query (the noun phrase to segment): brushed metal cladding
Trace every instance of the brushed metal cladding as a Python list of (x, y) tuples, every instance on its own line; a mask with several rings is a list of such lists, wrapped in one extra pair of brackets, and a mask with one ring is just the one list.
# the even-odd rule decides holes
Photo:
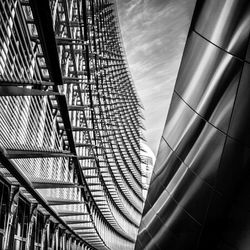
[[(163, 136), (167, 142), (174, 151), (178, 158), (187, 165), (190, 169), (211, 186), (215, 186), (215, 178), (217, 170), (219, 166), (220, 158), (225, 141), (226, 135), (207, 122), (190, 108), (175, 92), (172, 98), (172, 104), (169, 111), (168, 118), (168, 122), (165, 127), (163, 134)], [(168, 168), (173, 168), (170, 163)]]
[(201, 226), (193, 217), (181, 207), (175, 199), (171, 197), (167, 191), (164, 191), (160, 196), (154, 206), (145, 216), (142, 223), (144, 223), (144, 227), (141, 227), (140, 232), (140, 238), (139, 238), (142, 248), (135, 248), (138, 249), (155, 249), (156, 245), (160, 249), (166, 249), (167, 246), (170, 249), (191, 249), (194, 243), (198, 238)]
[(235, 246), (235, 249), (248, 250), (250, 245), (250, 236), (249, 238), (250, 230), (250, 218), (249, 214), (250, 208), (250, 203), (249, 192), (250, 188), (249, 173), (245, 176), (246, 180), (242, 181), (242, 185), (237, 189), (237, 195), (231, 198), (233, 201), (233, 205), (230, 211), (228, 220), (224, 223), (223, 233), (219, 244), (223, 246)]
[(194, 30), (207, 39), (218, 46), (232, 54), (245, 60), (247, 49), (249, 45), (250, 19), (250, 0), (227, 0), (211, 1), (197, 1), (197, 8), (199, 8), (199, 13), (196, 12), (196, 20), (194, 26)]
[(249, 241), (250, 213), (250, 201), (249, 188), (246, 189), (250, 182), (250, 171), (249, 167), (250, 159), (250, 149), (237, 142), (229, 137), (227, 138), (221, 159), (221, 163), (217, 175), (217, 180), (216, 191), (214, 194), (207, 212), (207, 218), (204, 224), (199, 243), (199, 250), (215, 249), (222, 250), (226, 249), (241, 250), (246, 250), (250, 247), (245, 243)]
[(149, 190), (137, 239), (136, 250), (145, 249), (202, 250), (249, 250), (250, 238), (250, 141), (250, 65), (247, 60), (249, 54), (250, 12), (250, 1), (224, 0), (219, 1), (209, 0), (198, 0), (182, 60), (159, 148)]
[[(171, 191), (171, 196), (176, 202), (177, 200), (178, 205), (184, 209), (186, 213), (188, 213), (197, 223), (202, 224), (206, 215), (206, 209), (208, 208), (210, 200), (209, 198), (213, 191), (210, 186), (209, 186), (200, 178), (196, 175), (183, 163), (180, 168), (179, 179), (177, 177), (178, 175), (175, 175), (173, 179), (169, 184), (166, 189), (167, 193)], [(181, 228), (178, 229), (181, 230)]]
[(250, 64), (246, 63), (245, 62), (238, 91), (237, 96), (235, 103), (235, 107), (232, 115), (232, 119), (229, 130), (229, 135), (236, 140), (237, 140), (241, 143), (249, 147), (250, 147), (250, 133), (246, 133), (246, 131), (250, 131), (250, 114), (249, 110), (250, 104)]
[[(148, 199), (146, 205), (145, 203), (144, 213), (147, 213), (148, 209), (152, 206), (150, 205), (155, 203), (155, 202), (161, 194), (165, 189), (170, 180), (171, 180), (176, 173), (176, 172), (179, 168), (182, 162), (178, 159), (176, 155), (167, 144), (164, 139), (161, 139), (161, 145), (160, 150), (158, 155), (158, 159), (160, 159), (155, 166), (154, 171), (151, 178), (151, 184), (148, 193)], [(168, 152), (168, 154), (162, 155), (162, 157), (161, 158), (160, 152)], [(171, 167), (166, 167), (166, 166), (170, 166)]]
[(244, 180), (244, 175), (250, 181), (248, 176), (249, 172), (250, 152), (250, 148), (243, 145), (229, 137), (227, 139), (222, 156), (220, 168), (217, 175), (217, 183), (216, 187), (217, 191), (223, 195), (224, 197), (229, 196), (227, 197), (232, 197), (230, 192), (228, 190), (232, 191), (237, 185), (241, 180)]
[[(225, 132), (227, 131), (236, 92), (243, 64), (241, 61), (223, 51), (207, 41), (195, 33), (191, 32), (186, 46), (184, 55), (176, 83), (175, 90), (183, 99), (191, 107), (206, 120), (211, 122), (214, 126), (218, 126), (219, 129)], [(223, 117), (223, 121), (218, 122), (217, 117), (220, 121)]]

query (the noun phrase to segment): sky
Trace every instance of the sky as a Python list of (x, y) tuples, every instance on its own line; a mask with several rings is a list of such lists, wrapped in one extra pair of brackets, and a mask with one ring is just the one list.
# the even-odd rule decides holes
[(144, 135), (147, 141), (147, 144), (156, 155), (166, 118), (172, 94), (181, 59), (194, 7), (195, 0), (117, 0), (119, 21), (130, 70), (138, 93), (144, 107), (144, 115), (145, 119), (144, 124), (146, 128)]

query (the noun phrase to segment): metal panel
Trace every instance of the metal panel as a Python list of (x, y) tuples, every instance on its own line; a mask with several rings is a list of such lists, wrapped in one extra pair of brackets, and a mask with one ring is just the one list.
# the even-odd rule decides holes
[(144, 213), (145, 215), (150, 207), (149, 204), (154, 204), (160, 195), (165, 189), (169, 183), (180, 167), (181, 163), (182, 163), (180, 159), (178, 159), (176, 155), (167, 144), (163, 138), (161, 142), (159, 149), (160, 149), (158, 154), (157, 157), (158, 161), (155, 164), (154, 170), (151, 179), (150, 186), (147, 197), (147, 202), (145, 205), (144, 209)]
[(197, 2), (199, 12), (194, 13), (197, 15), (197, 19), (194, 25), (194, 29), (200, 34), (213, 43), (232, 54), (244, 60), (249, 42), (250, 22), (250, 2), (247, 0), (243, 0), (239, 1), (235, 0), (223, 0), (217, 1), (205, 0), (201, 0)]
[(239, 88), (237, 93), (237, 97), (235, 102), (234, 109), (230, 126), (228, 134), (233, 138), (243, 144), (249, 147), (250, 145), (250, 134), (245, 132), (246, 131), (250, 131), (250, 116), (249, 112), (250, 98), (249, 99), (250, 93), (250, 64), (246, 63), (245, 62), (240, 82)]
[(249, 167), (250, 162), (249, 143), (250, 134), (249, 115), (249, 79), (250, 65), (244, 61), (250, 33), (250, 1), (222, 0), (223, 1), (201, 0), (197, 4), (182, 61), (157, 157), (152, 179), (137, 240), (136, 249), (166, 249), (177, 250), (181, 249), (190, 250), (233, 249), (244, 250), (249, 247), (249, 233), (250, 223), (248, 219), (250, 215), (249, 210), (250, 206), (249, 193), (250, 174)]
[(242, 62), (211, 44), (192, 31), (188, 40), (176, 83), (175, 90), (187, 104), (206, 120), (210, 122), (215, 126), (225, 132), (227, 131), (233, 105), (242, 67)]

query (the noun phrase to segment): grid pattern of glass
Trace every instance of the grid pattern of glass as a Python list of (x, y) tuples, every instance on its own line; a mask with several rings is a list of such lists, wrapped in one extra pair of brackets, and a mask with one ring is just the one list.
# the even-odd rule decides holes
[[(69, 247), (73, 244), (61, 237), (64, 229), (70, 232), (81, 244), (84, 249), (133, 249), (143, 207), (141, 172), (140, 145), (142, 122), (141, 106), (128, 68), (120, 34), (115, 2), (107, 0), (7, 0), (0, 2), (0, 150), (1, 171), (5, 179), (11, 184), (22, 187), (21, 192), (30, 203), (40, 203), (39, 212), (48, 213), (55, 219), (47, 224), (48, 229), (60, 238), (59, 244)], [(34, 242), (36, 249), (40, 249), (46, 223), (37, 215), (37, 231)], [(27, 229), (26, 215), (18, 225), (18, 241), (25, 246)], [(19, 213), (27, 209), (19, 204), (16, 218), (21, 219)], [(49, 241), (48, 246), (53, 248), (53, 240)], [(59, 228), (53, 226), (55, 221), (59, 224)], [(50, 239), (54, 237), (51, 232)]]

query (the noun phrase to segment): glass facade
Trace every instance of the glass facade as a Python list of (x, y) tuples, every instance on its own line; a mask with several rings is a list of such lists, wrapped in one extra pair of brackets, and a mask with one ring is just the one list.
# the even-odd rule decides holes
[(249, 69), (250, 33), (250, 2), (233, 0), (228, 1), (198, 0), (195, 9), (175, 87), (154, 168), (137, 239), (136, 249), (206, 250), (244, 250), (249, 248), (250, 244), (249, 235), (250, 231), (249, 214), (250, 209), (249, 192), (249, 166), (250, 162), (249, 153), (249, 127), (250, 90), (249, 85), (250, 73)]
[(0, 215), (1, 213), (0, 220), (0, 243), (2, 246), (3, 242), (4, 234), (7, 221), (8, 207), (9, 200), (8, 199), (9, 195), (9, 191), (8, 187), (3, 183), (5, 182), (0, 181), (0, 202), (1, 200), (0, 207)]
[(115, 2), (107, 0), (9, 0), (0, 2), (0, 172), (1, 176), (0, 187), (0, 249), (61, 249), (65, 250), (100, 249), (133, 249), (140, 221), (143, 206), (140, 147), (142, 119), (141, 106), (127, 64), (119, 29), (119, 25)]
[(143, 192), (143, 196), (144, 202), (146, 199), (148, 190), (152, 173), (155, 160), (155, 157), (153, 153), (149, 147), (146, 144), (142, 143), (141, 144), (142, 147), (141, 152), (141, 161), (142, 177), (143, 189), (142, 194)]

